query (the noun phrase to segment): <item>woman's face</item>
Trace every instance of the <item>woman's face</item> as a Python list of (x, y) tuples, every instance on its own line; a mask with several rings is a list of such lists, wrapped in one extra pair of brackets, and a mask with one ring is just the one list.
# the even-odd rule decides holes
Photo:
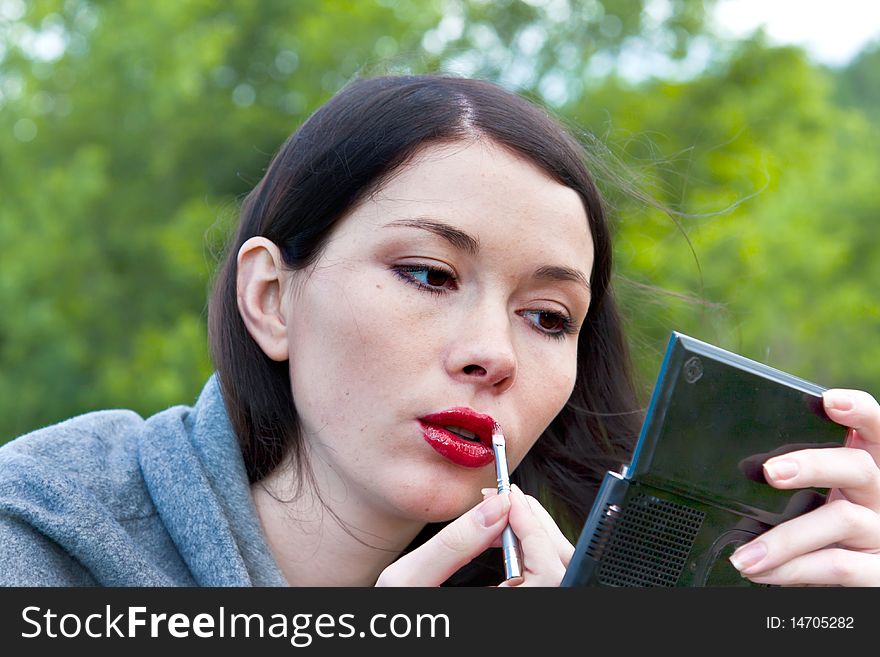
[[(481, 500), (480, 487), (495, 486), (495, 471), (486, 444), (448, 434), (442, 425), (483, 433), (480, 414), (496, 420), (505, 432), (510, 470), (514, 469), (568, 399), (575, 383), (577, 334), (590, 302), (589, 280), (594, 254), (586, 213), (578, 195), (531, 164), (485, 139), (428, 147), (336, 226), (315, 266), (291, 274), (287, 295), (287, 340), (292, 391), (313, 469), (327, 503), (355, 504), (364, 510), (421, 522), (448, 520)], [(462, 408), (440, 418), (436, 413)]]

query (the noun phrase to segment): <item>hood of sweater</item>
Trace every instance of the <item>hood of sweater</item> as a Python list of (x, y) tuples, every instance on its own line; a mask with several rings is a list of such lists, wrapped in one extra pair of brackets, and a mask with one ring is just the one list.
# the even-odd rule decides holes
[(271, 555), (250, 494), (250, 488), (238, 442), (229, 421), (216, 375), (208, 380), (195, 405), (171, 407), (145, 420), (132, 411), (112, 410), (89, 413), (23, 436), (0, 448), (0, 557), (7, 567), (0, 569), (0, 583), (7, 585), (51, 585), (96, 584), (108, 586), (287, 586), (286, 580)]
[(149, 418), (139, 442), (139, 459), (145, 483), (158, 513), (198, 585), (203, 586), (287, 586), (286, 581), (270, 552), (253, 503), (242, 455), (225, 407), (216, 373), (209, 379), (191, 413), (174, 407)]

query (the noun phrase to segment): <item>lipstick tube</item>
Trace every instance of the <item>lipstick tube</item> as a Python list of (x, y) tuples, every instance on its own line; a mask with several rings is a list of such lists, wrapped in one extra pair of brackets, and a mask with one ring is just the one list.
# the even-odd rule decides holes
[[(509, 524), (502, 531), (502, 548), (505, 571), (505, 578), (509, 580), (522, 577), (522, 564), (521, 549), (518, 540)], [(495, 461), (498, 494), (503, 495), (510, 495), (510, 486), (505, 439), (499, 424), (495, 423), (492, 436), (492, 443)]]

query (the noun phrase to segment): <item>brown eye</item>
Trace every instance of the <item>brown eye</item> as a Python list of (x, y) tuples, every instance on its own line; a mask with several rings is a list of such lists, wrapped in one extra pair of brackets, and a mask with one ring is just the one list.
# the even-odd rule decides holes
[(394, 272), (406, 281), (426, 291), (434, 293), (443, 293), (457, 288), (457, 280), (454, 273), (441, 268), (418, 265), (406, 265), (404, 266), (398, 266), (393, 268)]
[(519, 313), (524, 317), (532, 324), (537, 331), (548, 337), (556, 339), (561, 339), (570, 334), (575, 334), (577, 330), (571, 319), (564, 314), (558, 312), (535, 310), (530, 310)]
[(562, 316), (555, 313), (541, 312), (540, 311), (538, 323), (540, 327), (546, 330), (555, 332), (564, 329), (565, 321)]
[(425, 282), (432, 287), (443, 287), (452, 279), (448, 273), (437, 269), (429, 269), (425, 278)]

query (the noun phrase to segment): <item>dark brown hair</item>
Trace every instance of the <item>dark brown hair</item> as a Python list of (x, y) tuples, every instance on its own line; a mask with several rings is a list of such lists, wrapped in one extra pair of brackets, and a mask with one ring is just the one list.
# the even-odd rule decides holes
[[(540, 107), (490, 82), (446, 76), (383, 76), (353, 81), (321, 107), (283, 144), (261, 180), (244, 201), (238, 228), (219, 271), (209, 309), (210, 346), (230, 418), (239, 440), (250, 482), (260, 481), (289, 455), (302, 475), (304, 452), (286, 363), (271, 361), (250, 336), (239, 313), (236, 298), (236, 264), (238, 248), (251, 236), (265, 236), (280, 247), (286, 266), (298, 270), (316, 261), (332, 227), (425, 145), (483, 136), (537, 166), (552, 178), (578, 193), (586, 209), (595, 250), (591, 279), (592, 302), (579, 337), (576, 386), (568, 402), (515, 471), (513, 478), (524, 490), (540, 498), (572, 540), (585, 519), (602, 474), (625, 460), (637, 433), (640, 419), (621, 322), (610, 285), (612, 255), (611, 236), (601, 197), (588, 170), (589, 154), (559, 123)], [(479, 564), (459, 572), (458, 583), (480, 582)], [(415, 544), (437, 529), (430, 525)]]

